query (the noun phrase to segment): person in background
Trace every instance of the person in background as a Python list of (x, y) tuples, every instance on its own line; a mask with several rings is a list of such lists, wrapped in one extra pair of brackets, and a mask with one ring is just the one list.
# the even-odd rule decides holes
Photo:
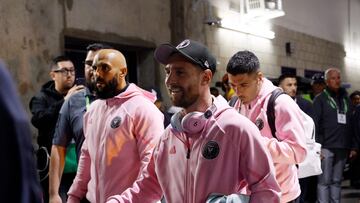
[(220, 94), (218, 89), (215, 87), (210, 87), (210, 91), (211, 95), (212, 95), (217, 98), (217, 99), (222, 100), (226, 102), (228, 101)]
[[(314, 118), (314, 110), (311, 102), (305, 99), (298, 95), (297, 94), (297, 78), (295, 75), (285, 74), (281, 74), (278, 79), (279, 83), (279, 87), (281, 87), (285, 93), (289, 95), (297, 103), (301, 110), (311, 117)], [(312, 177), (308, 177), (299, 179), (300, 186), (301, 190), (300, 198), (297, 199), (297, 202), (303, 203), (308, 202), (315, 202), (316, 200), (316, 192), (317, 180), (317, 176), (310, 176)]]
[(222, 90), (225, 92), (224, 97), (228, 102), (235, 94), (235, 91), (234, 90), (229, 84), (228, 74), (225, 74), (222, 79)]
[(279, 87), (281, 87), (285, 93), (289, 95), (298, 105), (302, 111), (303, 111), (308, 115), (313, 118), (314, 116), (314, 112), (313, 108), (312, 103), (298, 95), (297, 94), (297, 86), (298, 88), (297, 78), (295, 75), (283, 74), (281, 75), (280, 75), (278, 79), (279, 83)]
[(1, 202), (32, 203), (42, 203), (42, 194), (40, 184), (37, 175), (30, 131), (29, 121), (21, 103), (14, 83), (4, 64), (0, 61), (0, 115), (0, 126), (1, 130), (0, 137), (0, 142), (2, 146), (0, 149), (0, 159), (1, 163), (0, 172), (0, 190)]
[(84, 88), (84, 85), (74, 85), (75, 75), (75, 67), (69, 58), (65, 56), (58, 56), (53, 59), (50, 68), (50, 72), (49, 74), (52, 80), (45, 83), (42, 87), (39, 93), (32, 97), (29, 105), (32, 115), (31, 122), (38, 130), (38, 135), (37, 139), (39, 147), (37, 151), (37, 159), (39, 173), (44, 196), (44, 202), (49, 202), (49, 187), (48, 168), (52, 143), (52, 139), (54, 134), (60, 109), (65, 100), (67, 100), (75, 93)]
[(351, 102), (353, 107), (355, 107), (360, 104), (360, 91), (356, 90), (357, 91), (352, 92), (349, 97), (350, 97)]
[(312, 76), (311, 86), (312, 90), (312, 94), (310, 96), (312, 100), (318, 95), (326, 88), (326, 84), (324, 79), (324, 75), (321, 73), (317, 73)]
[(121, 52), (113, 49), (102, 49), (95, 55), (92, 66), (94, 70), (96, 86), (95, 90), (98, 99), (93, 102), (84, 116), (84, 127), (83, 125), (85, 139), (81, 151), (77, 174), (71, 187), (68, 193), (68, 203), (76, 203), (86, 196), (86, 199), (91, 202), (104, 202), (112, 195), (120, 194), (126, 190), (130, 190), (139, 195), (143, 202), (150, 202), (159, 200), (162, 192), (148, 187), (146, 191), (139, 190), (139, 182), (147, 176), (150, 170), (148, 166), (155, 146), (164, 130), (163, 121), (163, 115), (154, 104), (156, 98), (153, 94), (138, 87), (134, 84), (126, 82), (127, 68), (126, 60)]
[(340, 202), (341, 198), (341, 184), (345, 164), (350, 151), (350, 158), (356, 155), (356, 151), (351, 149), (356, 148), (352, 139), (350, 123), (351, 109), (350, 102), (345, 89), (341, 87), (341, 77), (340, 70), (336, 68), (330, 68), (325, 71), (326, 89), (317, 96), (316, 96), (313, 103), (315, 114), (316, 136), (316, 141), (322, 145), (321, 153), (322, 159), (321, 165), (323, 173), (318, 176), (317, 197), (319, 203)]
[(154, 103), (159, 110), (163, 113), (164, 117), (164, 126), (165, 128), (170, 124), (171, 114), (167, 111), (165, 106), (163, 104), (163, 99), (160, 90), (159, 90), (156, 88), (150, 88), (148, 91), (152, 93), (156, 98), (156, 101)]
[(271, 155), (276, 171), (276, 178), (281, 188), (282, 195), (280, 203), (295, 202), (301, 193), (297, 173), (297, 169), (296, 165), (302, 162), (306, 156), (306, 144), (304, 134), (301, 111), (299, 107), (292, 98), (285, 94), (281, 94), (275, 101), (274, 106), (275, 122), (276, 133), (272, 133), (266, 111), (269, 99), (274, 91), (279, 88), (272, 84), (269, 80), (264, 77), (260, 69), (260, 64), (256, 55), (249, 51), (239, 51), (230, 58), (226, 70), (228, 74), (230, 86), (234, 89), (238, 98), (234, 105), (235, 109), (240, 113), (252, 121), (259, 129), (264, 143)]
[[(72, 95), (69, 99), (64, 102), (60, 111), (55, 131), (51, 153), (49, 172), (49, 187), (50, 203), (57, 203), (66, 202), (68, 189), (69, 189), (76, 174), (70, 173), (64, 173), (65, 160), (69, 147), (70, 146), (75, 145), (77, 162), (80, 156), (81, 147), (84, 140), (83, 129), (83, 116), (90, 104), (96, 99), (95, 88), (95, 82), (92, 65), (94, 57), (98, 52), (100, 50), (106, 48), (111, 48), (109, 46), (102, 44), (97, 43), (89, 45), (86, 49), (87, 53), (84, 63), (85, 88), (78, 92)], [(71, 143), (75, 139), (75, 144)], [(61, 181), (61, 187), (59, 186)]]
[[(351, 119), (352, 132), (352, 136), (353, 136), (357, 143), (357, 146), (360, 146), (360, 91), (357, 90), (350, 94), (350, 99), (353, 107)], [(360, 168), (360, 159), (358, 154), (355, 156), (350, 160), (350, 168), (349, 173), (350, 177), (350, 183), (351, 187), (358, 189), (360, 189), (360, 172), (359, 174)], [(359, 154), (359, 149), (358, 147), (357, 151)]]

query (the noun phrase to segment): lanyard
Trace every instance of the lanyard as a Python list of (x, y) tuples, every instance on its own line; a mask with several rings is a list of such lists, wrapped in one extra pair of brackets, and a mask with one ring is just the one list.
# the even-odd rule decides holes
[(87, 111), (90, 105), (90, 101), (89, 96), (85, 96), (86, 104), (86, 109)]
[[(325, 94), (327, 95), (330, 106), (334, 109), (339, 109), (336, 102), (335, 101), (330, 95), (328, 91), (326, 90), (324, 90)], [(348, 109), (348, 108), (345, 98), (343, 98), (344, 108), (344, 113), (346, 113)]]

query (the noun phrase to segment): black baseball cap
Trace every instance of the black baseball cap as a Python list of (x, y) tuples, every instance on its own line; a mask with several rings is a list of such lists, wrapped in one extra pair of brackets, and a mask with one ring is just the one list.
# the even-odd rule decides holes
[(191, 62), (200, 67), (204, 70), (209, 69), (214, 73), (216, 70), (216, 60), (214, 56), (210, 52), (206, 46), (199, 42), (188, 39), (186, 39), (176, 46), (176, 47), (170, 44), (162, 44), (158, 47), (157, 47), (155, 51), (154, 56), (157, 61), (162, 64), (167, 65), (170, 58), (173, 54), (179, 53)]
[(318, 84), (325, 84), (324, 75), (321, 73), (317, 73), (313, 75), (312, 78), (311, 85)]

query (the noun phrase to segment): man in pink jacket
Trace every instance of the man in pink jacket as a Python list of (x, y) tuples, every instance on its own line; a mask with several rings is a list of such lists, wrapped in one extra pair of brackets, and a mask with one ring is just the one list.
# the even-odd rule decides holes
[[(119, 51), (111, 49), (103, 49), (94, 57), (93, 67), (95, 70), (96, 88), (96, 92), (99, 99), (92, 103), (84, 117), (84, 131), (85, 139), (82, 148), (77, 174), (71, 187), (68, 193), (69, 197), (67, 202), (79, 202), (86, 194), (86, 199), (91, 202), (104, 203), (108, 197), (116, 194), (120, 194), (127, 189), (137, 192), (138, 184), (148, 173), (148, 165), (154, 148), (160, 136), (163, 132), (163, 116), (153, 103), (156, 99), (151, 93), (141, 89), (134, 84), (128, 84), (125, 78), (127, 71), (126, 60)], [(161, 190), (152, 190), (151, 188), (146, 192), (139, 194), (140, 197), (147, 198), (147, 202), (159, 200), (161, 196)]]
[(236, 110), (256, 124), (260, 131), (264, 142), (271, 155), (276, 171), (276, 178), (281, 188), (282, 195), (281, 199), (281, 203), (292, 202), (300, 195), (300, 188), (298, 180), (296, 164), (300, 163), (305, 159), (306, 153), (306, 148), (304, 131), (302, 123), (302, 116), (299, 108), (292, 98), (285, 94), (280, 95), (275, 101), (275, 117), (276, 139), (272, 134), (268, 122), (267, 113), (266, 115), (268, 101), (273, 90), (278, 88), (265, 78), (259, 68), (259, 60), (252, 52), (246, 51), (240, 51), (231, 58), (226, 69), (228, 73), (230, 86), (234, 89), (239, 99), (234, 105)]
[[(216, 68), (216, 61), (205, 46), (196, 41), (185, 40), (176, 47), (169, 44), (160, 45), (155, 52), (155, 59), (165, 65), (166, 76), (165, 81), (173, 105), (184, 108), (173, 116), (171, 122), (154, 151), (153, 159), (149, 167), (154, 164), (156, 173), (150, 174), (148, 182), (145, 178), (140, 185), (139, 190), (143, 188), (149, 188), (150, 182), (157, 178), (165, 199), (166, 203), (179, 203), (228, 202), (280, 202), (280, 189), (276, 181), (273, 167), (270, 156), (261, 140), (261, 136), (256, 126), (247, 119), (239, 114), (226, 103), (211, 96), (209, 87)], [(133, 192), (129, 191), (120, 195), (112, 197), (109, 202), (147, 202), (139, 200)], [(241, 195), (241, 187), (247, 183), (252, 191), (251, 196)]]

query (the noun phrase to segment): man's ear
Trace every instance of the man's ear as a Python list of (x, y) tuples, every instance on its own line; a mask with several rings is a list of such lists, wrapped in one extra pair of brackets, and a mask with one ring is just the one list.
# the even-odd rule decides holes
[(213, 75), (210, 69), (207, 69), (203, 71), (202, 84), (210, 84), (211, 82), (211, 78), (212, 80)]
[(122, 67), (121, 69), (120, 67), (119, 76), (125, 78), (127, 74), (127, 68), (126, 67)]
[(260, 71), (259, 71), (255, 74), (257, 74), (257, 79), (258, 81), (262, 81), (263, 79), (263, 73)]
[(49, 75), (53, 81), (54, 79), (55, 81), (55, 74), (52, 70), (49, 74)]

